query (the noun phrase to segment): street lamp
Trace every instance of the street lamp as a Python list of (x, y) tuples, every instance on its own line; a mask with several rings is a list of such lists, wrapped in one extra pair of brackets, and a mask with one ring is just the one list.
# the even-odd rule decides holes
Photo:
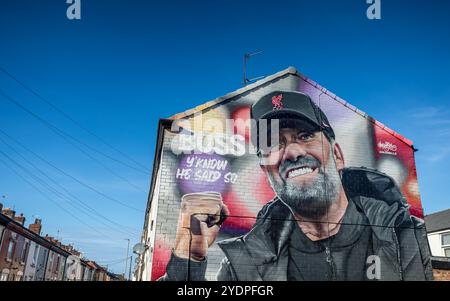
[[(137, 276), (135, 277), (139, 280), (142, 280), (142, 263), (144, 261), (144, 255), (143, 255), (148, 248), (151, 247), (143, 243), (137, 243), (133, 248), (133, 254), (134, 252), (137, 256), (137, 260), (138, 258), (141, 262), (139, 262), (138, 267)], [(142, 255), (142, 259), (141, 257)]]

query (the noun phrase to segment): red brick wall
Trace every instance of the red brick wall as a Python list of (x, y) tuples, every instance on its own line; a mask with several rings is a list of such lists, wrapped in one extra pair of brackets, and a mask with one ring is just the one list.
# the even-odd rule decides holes
[(450, 270), (434, 269), (433, 268), (433, 272), (434, 280), (437, 281), (450, 281)]

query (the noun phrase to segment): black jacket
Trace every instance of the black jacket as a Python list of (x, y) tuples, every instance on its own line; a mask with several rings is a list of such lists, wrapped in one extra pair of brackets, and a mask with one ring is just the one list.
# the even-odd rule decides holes
[[(425, 228), (423, 220), (414, 217), (409, 214), (406, 201), (393, 179), (382, 173), (364, 168), (349, 168), (344, 170), (342, 180), (347, 196), (367, 218), (372, 231), (372, 245), (373, 255), (377, 255), (380, 259), (381, 267), (381, 280), (432, 280), (432, 273), (429, 247)], [(225, 255), (217, 275), (217, 281), (287, 281), (288, 253), (288, 242), (291, 232), (296, 226), (291, 211), (277, 198), (264, 206), (258, 215), (256, 223), (248, 233), (242, 236), (222, 241), (218, 243)], [(172, 256), (167, 268), (167, 273), (159, 280), (190, 280), (203, 280), (206, 268), (206, 262), (191, 262)]]

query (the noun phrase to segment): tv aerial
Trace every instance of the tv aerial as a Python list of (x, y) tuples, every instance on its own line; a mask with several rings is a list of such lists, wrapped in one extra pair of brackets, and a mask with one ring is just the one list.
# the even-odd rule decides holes
[(250, 83), (258, 80), (264, 78), (264, 76), (261, 76), (249, 79), (247, 77), (247, 62), (250, 58), (254, 56), (262, 53), (264, 51), (259, 50), (254, 52), (249, 53), (245, 53), (244, 55), (243, 74), (243, 82), (244, 86), (245, 86)]

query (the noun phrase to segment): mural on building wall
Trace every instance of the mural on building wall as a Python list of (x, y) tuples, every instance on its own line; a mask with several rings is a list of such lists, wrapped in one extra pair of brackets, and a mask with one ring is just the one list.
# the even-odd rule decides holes
[[(412, 280), (430, 279), (431, 269), (422, 220), (423, 214), (418, 188), (412, 143), (384, 126), (306, 78), (290, 77), (243, 95), (189, 117), (177, 124), (176, 130), (165, 130), (161, 170), (151, 276), (152, 280)], [(267, 120), (270, 125), (272, 119), (278, 120), (269, 131), (256, 120)], [(271, 141), (275, 130), (277, 139)]]

